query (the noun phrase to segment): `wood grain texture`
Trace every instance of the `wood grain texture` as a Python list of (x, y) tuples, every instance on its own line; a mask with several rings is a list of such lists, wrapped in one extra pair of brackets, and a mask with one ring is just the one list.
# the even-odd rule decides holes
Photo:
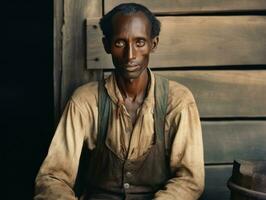
[(54, 64), (53, 70), (53, 74), (54, 82), (53, 80), (54, 86), (54, 114), (55, 124), (57, 124), (57, 121), (59, 117), (60, 109), (60, 103), (61, 83), (62, 62), (62, 34), (61, 32), (63, 24), (63, 0), (57, 0), (59, 1), (54, 1), (54, 44), (53, 42), (54, 53), (53, 66)]
[[(162, 30), (160, 36), (160, 40), (158, 48), (155, 53), (151, 54), (150, 66), (155, 68), (172, 67), (201, 66), (246, 65), (266, 64), (266, 58), (265, 54), (266, 50), (266, 16), (202, 16), (204, 17), (195, 16), (193, 17), (158, 17), (162, 24)], [(99, 28), (93, 28), (93, 25), (97, 25), (99, 19), (87, 19), (87, 69), (100, 68), (112, 68), (113, 66), (110, 55), (105, 54), (101, 41), (102, 34)]]
[(157, 0), (128, 0), (105, 0), (105, 14), (109, 11), (115, 6), (121, 3), (133, 2), (142, 4), (148, 7), (152, 12), (161, 14), (172, 13), (178, 14), (189, 13), (204, 13), (213, 12), (238, 11), (261, 10), (266, 10), (266, 4), (265, 0), (208, 0), (163, 0), (165, 1)]
[(178, 82), (188, 87), (193, 93), (199, 108), (200, 117), (258, 117), (256, 116), (265, 117), (266, 115), (266, 94), (265, 90), (266, 86), (266, 70), (254, 70), (240, 71), (230, 70), (226, 71), (222, 70), (203, 70), (201, 71), (196, 70), (192, 71), (160, 71), (154, 72)]
[(85, 19), (89, 17), (100, 17), (102, 14), (102, 2), (97, 0), (64, 0), (64, 23), (62, 31), (63, 31), (63, 43), (62, 47), (63, 51), (62, 56), (62, 72), (61, 95), (61, 110), (62, 110), (67, 100), (72, 93), (75, 88), (80, 85), (86, 82), (96, 80), (102, 77), (102, 70), (86, 70), (86, 48)]
[(209, 164), (218, 163), (233, 163), (233, 160), (265, 160), (266, 150), (265, 146), (266, 142), (266, 121), (221, 121), (219, 122), (202, 122), (203, 137), (204, 147), (204, 151), (205, 163)]
[(205, 166), (205, 190), (200, 200), (229, 200), (230, 198), (230, 191), (227, 187), (227, 182), (231, 175), (233, 166), (231, 165), (216, 165), (212, 166)]

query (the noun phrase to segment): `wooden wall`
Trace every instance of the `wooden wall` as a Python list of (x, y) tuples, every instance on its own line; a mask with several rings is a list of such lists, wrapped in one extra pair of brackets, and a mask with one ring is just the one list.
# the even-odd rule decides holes
[[(131, 2), (142, 3), (150, 8), (159, 18), (162, 23), (162, 29), (158, 51), (152, 56), (151, 67), (155, 72), (186, 85), (193, 93), (197, 102), (202, 122), (206, 172), (206, 188), (202, 198), (206, 200), (228, 200), (231, 192), (226, 188), (226, 183), (232, 172), (232, 164), (234, 159), (265, 159), (266, 151), (266, 109), (266, 17), (266, 0), (225, 0), (221, 1), (205, 0), (164, 0), (136, 0)], [(56, 3), (58, 15), (56, 15), (56, 26), (55, 39), (61, 41), (55, 44), (55, 56), (57, 60), (54, 65), (55, 83), (55, 95), (57, 114), (60, 113), (70, 95), (77, 86), (88, 81), (96, 80), (102, 77), (104, 71), (109, 71), (112, 67), (111, 59), (105, 54), (101, 44), (101, 34), (98, 24), (99, 17), (110, 10), (114, 6), (127, 1), (119, 0), (78, 0), (74, 1), (67, 0)]]

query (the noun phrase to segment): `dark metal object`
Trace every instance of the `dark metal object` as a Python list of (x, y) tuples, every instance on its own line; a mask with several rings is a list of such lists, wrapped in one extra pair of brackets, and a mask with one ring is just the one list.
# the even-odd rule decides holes
[(233, 171), (232, 175), (228, 182), (228, 186), (231, 191), (231, 200), (266, 200), (266, 161), (234, 161), (233, 170)]

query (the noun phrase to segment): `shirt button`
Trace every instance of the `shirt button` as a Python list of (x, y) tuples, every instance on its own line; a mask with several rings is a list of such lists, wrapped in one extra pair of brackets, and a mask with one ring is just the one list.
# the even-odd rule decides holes
[(129, 183), (124, 183), (124, 188), (127, 189), (130, 187)]
[(126, 175), (128, 178), (132, 176), (132, 173), (130, 172), (126, 172)]

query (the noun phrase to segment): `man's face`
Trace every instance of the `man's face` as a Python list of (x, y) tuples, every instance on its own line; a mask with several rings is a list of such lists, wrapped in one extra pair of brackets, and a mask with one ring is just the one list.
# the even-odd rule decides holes
[(107, 51), (109, 53), (111, 53), (112, 57), (113, 63), (119, 74), (121, 76), (125, 79), (135, 79), (139, 77), (146, 69), (148, 65), (149, 61), (149, 55), (152, 50), (156, 48), (158, 41), (158, 37), (151, 39), (151, 29), (149, 21), (143, 13), (140, 12), (129, 15), (123, 15), (119, 13), (114, 16), (112, 22), (113, 31), (113, 35), (109, 43)]

